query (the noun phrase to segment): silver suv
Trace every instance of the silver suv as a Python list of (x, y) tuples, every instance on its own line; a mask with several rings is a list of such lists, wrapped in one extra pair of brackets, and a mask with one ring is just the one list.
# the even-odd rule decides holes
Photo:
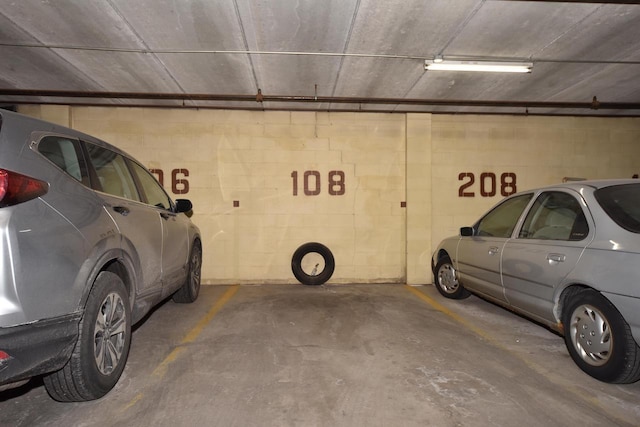
[(191, 202), (182, 198), (173, 202), (148, 169), (122, 151), (100, 140), (73, 130), (0, 109), (0, 390), (17, 386), (33, 376), (44, 374), (44, 384), (49, 394), (58, 401), (85, 401), (99, 398), (114, 387), (124, 368), (131, 343), (131, 327), (155, 305), (170, 296), (178, 303), (194, 302), (199, 294), (202, 253), (199, 229), (186, 216), (192, 209)]

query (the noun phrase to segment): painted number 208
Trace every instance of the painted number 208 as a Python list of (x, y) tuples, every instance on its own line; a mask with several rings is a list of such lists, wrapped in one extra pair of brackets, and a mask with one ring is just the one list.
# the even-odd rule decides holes
[[(320, 194), (322, 188), (321, 179), (321, 175), (319, 171), (311, 170), (303, 172), (303, 187), (304, 195), (309, 196), (316, 196)], [(345, 195), (345, 175), (344, 171), (333, 170), (328, 173), (328, 191), (329, 195)], [(294, 171), (290, 174), (293, 181), (293, 196), (297, 196), (299, 191), (299, 171)]]
[[(482, 197), (492, 197), (496, 195), (498, 185), (497, 182), (496, 174), (489, 172), (485, 172), (480, 174), (479, 182), (480, 186), (480, 193)], [(500, 194), (504, 197), (508, 196), (517, 192), (516, 181), (516, 174), (512, 172), (505, 172), (500, 175), (500, 182), (499, 186), (500, 190)], [(468, 191), (475, 184), (475, 175), (471, 172), (461, 172), (458, 176), (458, 180), (463, 182), (459, 188), (459, 197), (475, 197), (475, 191)]]

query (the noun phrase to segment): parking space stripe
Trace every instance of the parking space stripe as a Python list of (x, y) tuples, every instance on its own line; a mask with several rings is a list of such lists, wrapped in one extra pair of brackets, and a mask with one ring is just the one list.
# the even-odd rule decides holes
[(186, 344), (192, 342), (199, 336), (202, 331), (210, 322), (213, 318), (219, 311), (235, 294), (239, 288), (238, 284), (230, 287), (210, 310), (196, 325), (185, 337), (180, 344)]
[(238, 286), (236, 285), (230, 287), (209, 311), (183, 339), (180, 343), (158, 366), (152, 373), (152, 377), (161, 378), (166, 374), (169, 364), (176, 360), (180, 353), (185, 349), (183, 346), (196, 340), (197, 338), (220, 310), (235, 294), (238, 290)]
[(421, 292), (414, 287), (405, 284), (405, 288), (414, 294), (419, 298), (435, 309), (445, 314), (457, 322), (461, 324), (481, 337), (503, 348), (502, 346), (483, 330), (468, 322), (458, 315), (436, 301), (427, 295)]
[[(234, 285), (229, 288), (215, 304), (211, 308), (185, 336), (177, 347), (172, 350), (165, 358), (154, 370), (150, 376), (155, 380), (161, 380), (167, 372), (170, 364), (178, 358), (180, 354), (186, 350), (185, 345), (195, 341), (205, 328), (229, 300), (235, 295), (239, 288), (239, 285)], [(133, 407), (144, 398), (145, 392), (138, 394), (120, 410), (123, 413)]]

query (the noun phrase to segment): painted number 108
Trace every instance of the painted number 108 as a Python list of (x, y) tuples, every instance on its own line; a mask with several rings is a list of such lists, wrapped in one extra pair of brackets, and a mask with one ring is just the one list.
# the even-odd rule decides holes
[[(302, 181), (304, 195), (309, 196), (315, 196), (320, 195), (322, 188), (320, 171), (310, 170), (308, 171), (304, 171)], [(344, 171), (333, 170), (328, 173), (328, 191), (329, 195), (345, 195), (345, 175)], [(299, 192), (299, 171), (293, 171), (290, 176), (291, 176), (293, 183), (293, 196), (297, 196)]]

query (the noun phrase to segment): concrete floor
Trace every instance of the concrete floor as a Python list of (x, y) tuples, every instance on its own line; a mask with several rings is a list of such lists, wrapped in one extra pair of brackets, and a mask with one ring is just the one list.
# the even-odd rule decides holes
[(117, 387), (105, 397), (95, 402), (63, 404), (50, 399), (39, 380), (18, 389), (0, 393), (0, 425), (5, 426), (482, 426), (603, 426), (640, 424), (640, 382), (630, 385), (608, 385), (582, 374), (569, 357), (561, 337), (540, 326), (473, 296), (461, 302), (442, 299), (432, 286), (414, 288), (401, 285), (331, 285), (312, 287), (297, 285), (268, 286), (204, 286), (200, 298), (193, 305), (163, 304), (135, 330), (127, 367)]

